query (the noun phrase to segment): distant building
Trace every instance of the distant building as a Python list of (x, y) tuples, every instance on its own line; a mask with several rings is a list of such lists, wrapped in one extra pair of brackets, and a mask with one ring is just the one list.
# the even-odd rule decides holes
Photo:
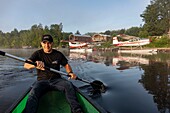
[(72, 42), (83, 42), (88, 43), (86, 42), (91, 43), (92, 41), (92, 37), (89, 35), (82, 35), (73, 34), (69, 35), (69, 41)]
[(112, 39), (110, 35), (98, 34), (94, 34), (92, 37), (93, 42), (105, 42), (113, 40)]

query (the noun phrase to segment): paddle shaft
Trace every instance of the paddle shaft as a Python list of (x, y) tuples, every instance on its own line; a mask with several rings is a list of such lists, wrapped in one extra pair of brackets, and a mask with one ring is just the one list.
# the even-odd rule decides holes
[[(0, 55), (9, 57), (23, 62), (31, 64), (35, 66), (37, 66), (37, 64), (33, 62), (27, 60), (20, 57), (15, 56), (2, 51), (0, 51)], [(68, 74), (57, 70), (46, 66), (44, 68), (47, 70), (58, 73), (64, 75), (68, 76), (69, 77), (71, 76), (69, 75)], [(78, 80), (86, 83), (91, 84), (90, 82), (77, 77), (76, 80)]]

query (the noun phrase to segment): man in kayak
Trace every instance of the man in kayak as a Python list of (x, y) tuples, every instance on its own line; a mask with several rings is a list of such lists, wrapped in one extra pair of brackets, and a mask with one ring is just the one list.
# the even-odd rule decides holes
[(36, 67), (33, 65), (26, 63), (24, 65), (25, 68), (28, 69), (36, 68), (37, 70), (37, 80), (33, 86), (33, 87), (29, 95), (29, 97), (26, 106), (25, 112), (28, 113), (36, 113), (37, 111), (39, 98), (45, 93), (48, 91), (53, 90), (58, 90), (64, 92), (69, 103), (72, 111), (74, 113), (83, 113), (81, 109), (81, 107), (77, 100), (76, 94), (75, 91), (73, 84), (69, 81), (62, 78), (60, 74), (46, 70), (45, 69), (44, 67), (46, 66), (57, 70), (60, 70), (60, 65), (64, 66), (66, 70), (71, 79), (76, 79), (77, 76), (72, 72), (72, 68), (71, 67), (68, 63), (68, 61), (64, 55), (60, 52), (54, 49), (52, 49), (53, 44), (53, 40), (52, 36), (47, 34), (42, 36), (42, 40), (41, 43), (42, 49), (35, 51), (28, 60), (32, 62), (34, 62), (38, 65)]

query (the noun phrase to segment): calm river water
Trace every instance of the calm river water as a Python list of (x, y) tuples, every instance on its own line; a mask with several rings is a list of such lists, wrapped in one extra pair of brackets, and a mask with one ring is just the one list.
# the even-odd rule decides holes
[[(170, 113), (170, 54), (156, 54), (152, 55), (132, 54), (121, 54), (110, 52), (105, 53), (101, 52), (85, 53), (68, 53), (64, 51), (64, 53), (68, 58), (71, 65), (75, 73), (80, 77), (89, 81), (99, 80), (103, 82), (107, 87), (106, 92), (99, 95), (91, 95), (89, 91), (90, 87), (86, 84), (79, 81), (71, 81), (78, 87), (86, 94), (88, 95), (110, 113)], [(23, 68), (23, 63), (7, 57), (0, 56), (0, 113), (3, 113), (25, 92), (36, 79), (35, 70), (27, 70)], [(27, 58), (31, 55), (34, 50), (26, 50), (22, 49), (16, 50), (9, 50), (5, 49), (4, 51), (9, 53), (23, 58)]]

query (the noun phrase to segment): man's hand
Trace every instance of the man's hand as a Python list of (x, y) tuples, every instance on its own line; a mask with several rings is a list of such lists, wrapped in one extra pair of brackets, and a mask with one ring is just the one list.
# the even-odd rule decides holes
[(40, 61), (36, 61), (37, 66), (36, 67), (36, 68), (41, 70), (45, 70), (44, 66), (45, 68), (44, 62)]
[(70, 76), (72, 76), (68, 78), (70, 79), (70, 78), (74, 80), (78, 77), (73, 73), (69, 73)]

